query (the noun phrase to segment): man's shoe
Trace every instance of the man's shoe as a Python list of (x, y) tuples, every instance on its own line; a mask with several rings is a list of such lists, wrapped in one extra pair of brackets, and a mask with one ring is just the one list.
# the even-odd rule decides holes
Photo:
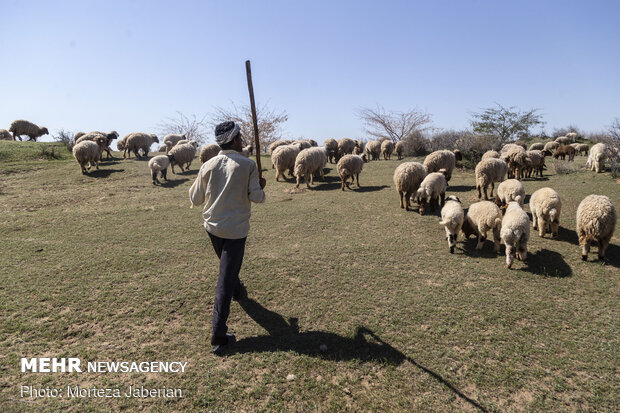
[(216, 355), (220, 355), (229, 347), (236, 342), (236, 339), (234, 335), (235, 334), (227, 333), (226, 336), (219, 337), (213, 336), (211, 340), (211, 344), (213, 345), (211, 352)]
[(242, 299), (247, 298), (247, 291), (245, 285), (242, 283), (240, 283), (238, 288), (234, 291), (232, 299), (234, 300), (232, 301), (238, 301)]

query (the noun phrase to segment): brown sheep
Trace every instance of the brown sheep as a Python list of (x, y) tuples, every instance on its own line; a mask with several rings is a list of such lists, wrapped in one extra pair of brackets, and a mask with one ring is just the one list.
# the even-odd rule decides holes
[(561, 160), (565, 160), (565, 158), (568, 154), (569, 160), (570, 161), (574, 161), (574, 159), (576, 152), (575, 148), (569, 145), (563, 145), (556, 149), (556, 150), (553, 155), (553, 158), (556, 159), (560, 158)]

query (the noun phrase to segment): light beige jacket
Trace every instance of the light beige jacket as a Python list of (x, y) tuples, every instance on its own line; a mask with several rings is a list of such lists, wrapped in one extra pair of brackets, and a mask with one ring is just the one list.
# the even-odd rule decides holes
[(199, 206), (206, 202), (203, 212), (205, 230), (218, 237), (229, 239), (237, 239), (247, 237), (249, 230), (249, 221), (251, 213), (251, 202), (260, 203), (265, 202), (265, 193), (260, 187), (256, 163), (250, 159), (233, 150), (222, 150), (218, 155), (204, 163), (201, 167), (195, 181), (188, 192), (192, 205)]

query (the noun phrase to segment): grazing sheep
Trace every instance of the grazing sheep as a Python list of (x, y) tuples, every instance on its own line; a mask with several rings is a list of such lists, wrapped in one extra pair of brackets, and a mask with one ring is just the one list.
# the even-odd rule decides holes
[(336, 158), (338, 149), (338, 144), (336, 140), (331, 138), (329, 138), (324, 141), (324, 147), (326, 150), (328, 157), (330, 163), (334, 163), (334, 159)]
[(277, 147), (272, 153), (271, 158), (276, 170), (276, 181), (279, 181), (280, 175), (284, 178), (286, 169), (290, 170), (288, 175), (293, 176), (294, 169), (295, 163), (296, 158), (300, 151), (299, 145), (295, 144), (288, 145), (282, 145)]
[[(106, 145), (102, 152), (102, 155), (104, 150), (107, 154), (107, 159), (111, 158), (111, 153), (110, 146), (113, 140), (119, 137), (118, 132), (114, 131), (107, 133), (99, 131), (92, 131), (88, 133), (79, 132), (74, 138), (75, 144), (79, 143), (85, 140), (95, 141), (97, 137), (104, 137), (106, 140)], [(101, 160), (103, 159), (101, 155)]]
[(506, 162), (508, 167), (508, 178), (515, 178), (520, 179), (523, 177), (523, 173), (527, 167), (528, 160), (527, 159), (527, 153), (524, 148), (518, 145), (510, 144), (512, 146), (504, 152), (503, 151), (500, 158)]
[(117, 146), (118, 151), (122, 151), (125, 149), (127, 136), (125, 136), (122, 138), (117, 140), (116, 146)]
[(529, 218), (527, 214), (517, 202), (513, 201), (508, 203), (501, 227), (500, 236), (502, 241), (506, 247), (506, 266), (509, 270), (512, 266), (515, 254), (517, 259), (524, 261), (527, 257), (527, 243), (529, 239), (530, 229), (529, 222)]
[(530, 151), (535, 150), (543, 150), (544, 148), (544, 144), (539, 142), (531, 144), (528, 150)]
[(153, 184), (158, 184), (160, 183), (157, 178), (157, 173), (161, 172), (162, 179), (167, 180), (167, 169), (170, 164), (174, 161), (174, 155), (158, 155), (149, 160), (148, 165), (151, 171), (153, 182)]
[(419, 205), (419, 211), (422, 216), (425, 211), (427, 202), (430, 206), (431, 213), (432, 213), (439, 204), (439, 200), (441, 200), (441, 206), (443, 206), (445, 202), (445, 194), (447, 187), (447, 181), (445, 175), (441, 172), (431, 172), (424, 178), (419, 187), (416, 194), (417, 201)]
[(313, 146), (311, 142), (309, 140), (302, 139), (294, 141), (295, 144), (299, 145), (299, 146), (301, 150), (309, 148)]
[(205, 163), (206, 162), (210, 159), (218, 155), (221, 150), (220, 146), (216, 144), (208, 144), (204, 146), (203, 146), (201, 150), (199, 155), (201, 163)]
[(276, 148), (282, 145), (287, 145), (292, 143), (292, 141), (288, 140), (276, 140), (269, 145), (269, 152), (272, 153), (273, 153)]
[(569, 139), (570, 142), (575, 142), (577, 138), (577, 133), (573, 132), (569, 133), (568, 132), (565, 136)]
[(454, 149), (453, 153), (454, 153), (456, 162), (457, 161), (462, 161), (463, 158), (462, 155), (461, 151), (458, 149)]
[(504, 181), (507, 171), (507, 163), (500, 159), (488, 158), (481, 161), (477, 164), (475, 169), (476, 187), (478, 191), (478, 200), (482, 196), (481, 192), (483, 189), (485, 200), (488, 200), (487, 191), (488, 186), (491, 185), (491, 191), (490, 196), (493, 197), (494, 183)]
[(49, 134), (47, 127), (40, 127), (33, 123), (26, 120), (15, 120), (10, 124), (9, 130), (13, 135), (13, 141), (18, 137), (20, 141), (22, 140), (21, 135), (27, 135), (30, 140), (36, 141), (38, 137)]
[(556, 150), (553, 155), (553, 158), (556, 159), (561, 158), (559, 159), (564, 160), (567, 155), (569, 158), (569, 162), (574, 160), (575, 155), (576, 151), (575, 148), (569, 145), (563, 145), (556, 149)]
[(522, 184), (519, 180), (513, 179), (507, 179), (499, 184), (497, 189), (496, 194), (495, 202), (498, 207), (505, 212), (506, 207), (509, 202), (513, 201), (517, 202), (521, 207), (525, 199), (525, 190)]
[(166, 153), (180, 141), (186, 139), (186, 135), (184, 134), (166, 134), (163, 139), (163, 143), (167, 148)]
[(540, 237), (544, 237), (546, 232), (550, 232), (553, 237), (557, 237), (559, 230), (559, 221), (561, 210), (561, 200), (558, 193), (550, 187), (543, 187), (534, 192), (531, 197), (529, 204), (532, 215), (533, 230), (538, 229)]
[(74, 157), (80, 166), (82, 174), (85, 174), (94, 165), (98, 169), (98, 165), (102, 149), (106, 146), (106, 141), (104, 137), (99, 137), (94, 141), (88, 140), (80, 142), (74, 146), (72, 151)]
[(572, 142), (571, 141), (567, 136), (560, 136), (555, 139), (555, 142), (559, 144), (560, 145), (568, 145)]
[(499, 159), (500, 157), (500, 153), (497, 153), (499, 152), (492, 150), (488, 150), (490, 151), (487, 151), (483, 154), (481, 159), (483, 160), (485, 159), (494, 158)]
[(391, 154), (393, 153), (394, 149), (394, 143), (390, 140), (385, 140), (381, 145), (381, 152), (384, 158), (384, 160), (390, 160), (391, 158)]
[(5, 129), (0, 129), (0, 140), (11, 140), (13, 139), (10, 133), (10, 132)]
[(148, 154), (150, 147), (153, 143), (160, 143), (156, 135), (137, 132), (126, 135), (123, 156), (125, 159), (127, 154), (131, 157), (131, 151), (133, 151), (136, 157), (140, 157), (139, 152), (140, 148), (143, 152), (143, 156), (145, 157), (149, 155)]
[(176, 174), (174, 170), (175, 165), (180, 167), (182, 172), (185, 164), (185, 170), (189, 170), (192, 162), (195, 156), (197, 148), (191, 143), (179, 144), (177, 143), (168, 153), (168, 155), (172, 155), (173, 159), (170, 164), (171, 166), (172, 172)]
[(355, 147), (355, 143), (352, 139), (348, 138), (343, 138), (339, 140), (338, 141), (338, 148), (336, 160), (339, 161), (343, 156), (348, 154), (352, 154)]
[(500, 154), (503, 155), (511, 151), (516, 150), (524, 150), (524, 148), (520, 145), (518, 145), (514, 143), (509, 143), (504, 145), (503, 145), (501, 149), (500, 150)]
[(294, 169), (294, 173), (297, 179), (296, 188), (298, 188), (301, 182), (301, 178), (303, 177), (308, 188), (310, 188), (310, 184), (313, 184), (313, 175), (318, 172), (322, 180), (324, 177), (323, 169), (327, 162), (327, 155), (326, 150), (322, 147), (312, 147), (300, 151), (295, 160)]
[(470, 205), (462, 226), (462, 230), (467, 240), (473, 233), (477, 238), (477, 243), (476, 250), (481, 250), (487, 237), (487, 231), (493, 230), (494, 244), (493, 251), (498, 253), (500, 244), (500, 230), (502, 221), (500, 209), (493, 202), (487, 201), (480, 201)]
[(605, 252), (613, 235), (617, 218), (616, 210), (609, 197), (602, 195), (589, 195), (582, 200), (578, 207), (576, 217), (577, 232), (580, 244), (582, 248), (582, 260), (587, 261), (591, 242), (596, 240), (599, 244), (598, 257), (601, 260), (605, 260)]
[(254, 149), (253, 144), (251, 144), (242, 148), (241, 152), (240, 153), (244, 156), (248, 158), (249, 158), (251, 154), (252, 154)]
[(552, 153), (561, 145), (557, 142), (551, 141), (545, 144), (543, 148), (543, 151), (547, 151), (551, 153)]
[(353, 184), (357, 178), (357, 184), (358, 188), (360, 187), (359, 180), (359, 175), (363, 168), (363, 164), (367, 161), (366, 154), (358, 155), (346, 154), (338, 161), (337, 166), (338, 173), (341, 179), (341, 188), (343, 192), (345, 190), (345, 186), (350, 189), (348, 181), (349, 176), (352, 180)]
[(360, 140), (355, 140), (355, 146), (353, 152), (353, 154), (359, 155), (365, 152), (365, 147), (364, 142), (363, 142)]
[(464, 213), (460, 199), (456, 196), (448, 196), (445, 201), (445, 204), (441, 211), (441, 218), (440, 225), (445, 226), (446, 236), (448, 242), (450, 253), (454, 253), (457, 238), (464, 222)]
[(179, 140), (175, 146), (181, 144), (190, 144), (194, 146), (196, 148), (198, 148), (199, 145), (197, 141), (195, 140), (181, 139), (183, 140)]
[(395, 151), (399, 160), (401, 160), (404, 154), (405, 148), (405, 143), (404, 141), (400, 141), (395, 144)]
[(79, 131), (81, 132), (77, 132), (74, 136), (73, 138), (74, 140), (74, 144), (78, 143), (78, 139), (87, 133), (83, 132)]
[(450, 181), (452, 173), (456, 165), (456, 158), (455, 154), (451, 151), (447, 150), (439, 150), (431, 153), (426, 157), (423, 164), (426, 169), (428, 173), (437, 172), (441, 169), (445, 169), (446, 181)]
[(583, 155), (588, 155), (589, 150), (589, 146), (588, 144), (572, 143), (571, 146), (575, 148), (576, 154)]
[(545, 160), (545, 152), (540, 150), (527, 150), (526, 166), (527, 178), (531, 177), (533, 171), (534, 176), (539, 175), (541, 178), (543, 175), (543, 171), (545, 167), (544, 158)]
[(373, 140), (375, 141), (370, 141), (366, 143), (366, 147), (367, 158), (370, 160), (379, 160), (379, 159), (381, 152), (381, 142), (377, 140)]
[(590, 153), (587, 160), (586, 165), (586, 169), (593, 170), (597, 173), (603, 172), (605, 168), (605, 161), (609, 156), (609, 150), (606, 144), (601, 143), (597, 143), (590, 148)]
[(405, 208), (408, 212), (410, 205), (410, 197), (416, 193), (421, 183), (426, 176), (426, 170), (423, 165), (417, 162), (403, 162), (395, 170), (393, 178), (395, 186), (400, 198), (400, 208)]
[(168, 148), (167, 145), (163, 144), (158, 147), (157, 152), (165, 152), (163, 153), (167, 152)]

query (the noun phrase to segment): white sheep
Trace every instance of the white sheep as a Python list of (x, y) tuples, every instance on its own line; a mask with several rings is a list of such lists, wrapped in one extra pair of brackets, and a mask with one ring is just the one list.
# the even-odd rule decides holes
[(275, 178), (278, 182), (280, 177), (285, 177), (285, 172), (288, 168), (289, 172), (289, 176), (293, 176), (295, 161), (297, 156), (300, 151), (299, 145), (295, 144), (291, 144), (289, 145), (283, 145), (279, 146), (272, 152), (271, 157), (272, 162), (274, 165), (276, 170), (276, 174)]
[(577, 133), (573, 132), (570, 132), (565, 135), (569, 140), (571, 142), (575, 142), (577, 138)]
[(445, 226), (446, 236), (448, 242), (450, 253), (454, 253), (454, 249), (456, 245), (458, 234), (461, 230), (464, 220), (464, 212), (459, 197), (450, 195), (446, 198), (444, 206), (441, 211), (441, 218), (440, 225)]
[(452, 173), (456, 165), (456, 155), (452, 151), (446, 150), (439, 150), (431, 153), (426, 157), (423, 164), (426, 169), (428, 173), (437, 172), (441, 169), (445, 169), (445, 173), (446, 181), (450, 181)]
[(116, 144), (118, 151), (122, 151), (125, 149), (126, 143), (127, 136), (124, 136), (124, 137), (117, 140)]
[(343, 138), (339, 140), (338, 141), (338, 146), (337, 159), (338, 161), (345, 155), (354, 153), (353, 152), (355, 147), (355, 143), (352, 139), (348, 138)]
[(544, 237), (546, 232), (550, 232), (552, 237), (556, 237), (559, 231), (560, 217), (562, 204), (559, 194), (551, 188), (547, 187), (543, 187), (534, 192), (531, 197), (529, 203), (530, 210), (532, 214), (532, 222), (534, 230), (538, 229), (540, 237)]
[(527, 214), (516, 201), (509, 202), (502, 222), (500, 234), (501, 239), (506, 247), (506, 266), (509, 270), (512, 267), (514, 256), (521, 261), (525, 261), (527, 257), (527, 243), (529, 239), (530, 229), (529, 222), (529, 218)]
[(477, 237), (476, 251), (482, 249), (487, 237), (487, 232), (492, 229), (494, 240), (494, 246), (493, 251), (498, 253), (500, 244), (500, 232), (502, 220), (500, 210), (493, 202), (487, 201), (480, 201), (470, 205), (461, 228), (467, 240), (471, 234)]
[(514, 201), (518, 202), (521, 207), (524, 203), (525, 197), (525, 190), (522, 183), (518, 180), (514, 179), (507, 179), (499, 184), (496, 193), (495, 202), (501, 210), (505, 208), (509, 202)]
[(180, 141), (186, 139), (186, 135), (184, 134), (168, 134), (164, 136), (163, 140), (163, 144), (167, 147), (166, 152), (166, 153)]
[(527, 177), (530, 178), (533, 172), (534, 176), (538, 175), (542, 178), (545, 165), (544, 161), (545, 159), (545, 152), (541, 150), (528, 150), (526, 153), (526, 163)]
[(543, 150), (549, 152), (549, 153), (553, 153), (560, 145), (559, 143), (554, 141), (549, 141), (551, 142), (548, 142), (544, 145)]
[(163, 144), (158, 147), (157, 152), (165, 152), (163, 153), (167, 152), (168, 148), (167, 145)]
[(296, 158), (294, 166), (294, 173), (297, 179), (296, 188), (298, 188), (301, 182), (302, 177), (303, 177), (308, 188), (310, 188), (310, 184), (313, 184), (313, 175), (318, 172), (322, 180), (324, 178), (324, 174), (323, 170), (327, 162), (327, 153), (324, 147), (312, 147), (300, 151)]
[(578, 143), (572, 143), (571, 146), (573, 146), (578, 154), (581, 155), (588, 155), (589, 149), (590, 149), (588, 144)]
[(528, 160), (527, 159), (527, 154), (526, 150), (522, 147), (518, 145), (514, 144), (507, 144), (504, 148), (510, 147), (501, 153), (500, 159), (504, 160), (508, 167), (508, 178), (514, 178), (521, 179), (524, 171), (527, 167)]
[(560, 136), (555, 139), (555, 143), (556, 142), (560, 145), (569, 145), (572, 141), (566, 136)]
[(299, 146), (301, 150), (309, 148), (313, 146), (311, 140), (301, 139), (293, 142)]
[(390, 160), (391, 158), (391, 154), (393, 153), (394, 149), (394, 143), (390, 140), (385, 140), (381, 145), (381, 152), (384, 158), (384, 160)]
[(249, 158), (251, 154), (252, 154), (254, 149), (253, 144), (251, 144), (242, 148), (241, 152), (240, 153), (244, 156), (248, 158)]
[(430, 206), (431, 212), (433, 212), (441, 200), (441, 206), (443, 206), (445, 202), (445, 194), (447, 187), (447, 181), (445, 175), (441, 172), (433, 172), (428, 174), (427, 174), (421, 183), (416, 193), (417, 201), (419, 205), (419, 211), (422, 216), (424, 214), (427, 202)]
[(179, 166), (182, 172), (185, 164), (185, 170), (189, 170), (196, 153), (196, 147), (191, 143), (179, 144), (177, 143), (168, 153), (168, 155), (172, 155), (173, 159), (170, 164), (171, 166), (172, 172), (176, 174), (174, 170), (174, 166)]
[(499, 159), (500, 157), (500, 153), (494, 150), (487, 150), (482, 156), (481, 160), (492, 158)]
[(80, 166), (82, 174), (85, 174), (94, 165), (98, 169), (98, 165), (102, 149), (106, 146), (106, 141), (104, 137), (99, 137), (94, 141), (88, 140), (80, 142), (73, 147), (72, 152), (74, 157)]
[(602, 195), (589, 195), (582, 200), (578, 207), (576, 217), (577, 233), (582, 250), (582, 260), (587, 261), (591, 242), (596, 240), (599, 244), (598, 255), (599, 260), (605, 260), (605, 253), (614, 232), (617, 219), (617, 215), (616, 210), (609, 197)]
[(30, 140), (36, 141), (38, 137), (49, 134), (47, 127), (40, 127), (33, 123), (26, 120), (15, 120), (10, 124), (9, 130), (13, 135), (13, 141), (18, 137), (20, 141), (22, 140), (21, 135), (27, 135)]
[(153, 143), (160, 143), (156, 135), (137, 132), (126, 135), (123, 156), (125, 159), (128, 152), (130, 159), (131, 155), (131, 151), (133, 151), (137, 158), (138, 157), (140, 148), (143, 152), (143, 156), (147, 157), (150, 147)]
[(494, 183), (504, 181), (507, 170), (507, 164), (503, 160), (494, 158), (488, 158), (479, 162), (476, 166), (475, 170), (476, 186), (478, 193), (478, 199), (482, 197), (481, 190), (483, 190), (485, 200), (488, 200), (487, 191), (489, 185), (491, 185), (491, 191), (490, 196), (493, 197)]
[[(95, 141), (97, 137), (104, 137), (106, 140), (106, 145), (102, 152), (102, 154), (104, 150), (107, 154), (107, 159), (111, 158), (111, 153), (110, 146), (113, 140), (119, 137), (118, 132), (114, 131), (107, 133), (99, 131), (92, 131), (88, 133), (78, 132), (74, 137), (75, 144), (85, 140)], [(100, 160), (102, 160), (102, 156), (101, 156)]]
[(324, 147), (326, 150), (328, 157), (330, 163), (334, 163), (334, 159), (336, 158), (338, 149), (338, 144), (336, 140), (332, 138), (329, 138), (324, 141)]
[(381, 142), (377, 140), (373, 140), (375, 141), (370, 141), (366, 143), (366, 147), (365, 147), (368, 160), (379, 160), (381, 153)]
[(13, 139), (10, 132), (8, 130), (4, 129), (0, 129), (0, 140), (11, 140)]
[(276, 148), (282, 145), (287, 145), (292, 143), (292, 141), (288, 140), (276, 140), (269, 145), (269, 152), (272, 153), (273, 153)]
[(201, 163), (205, 163), (206, 162), (210, 159), (218, 155), (221, 150), (220, 146), (217, 144), (208, 144), (204, 146), (203, 146), (200, 152), (200, 159)]
[(160, 172), (163, 179), (167, 181), (167, 169), (170, 164), (174, 161), (174, 155), (158, 155), (150, 159), (148, 163), (149, 168), (150, 168), (153, 181), (153, 184), (157, 184), (160, 183), (157, 178), (157, 173)]
[(397, 154), (398, 160), (401, 160), (404, 155), (405, 149), (405, 142), (403, 141), (398, 141), (395, 145), (395, 153)]
[(596, 171), (596, 173), (604, 172), (605, 166), (605, 161), (609, 156), (609, 150), (606, 144), (602, 143), (597, 143), (590, 148), (590, 152), (586, 164), (587, 169)]
[(347, 154), (340, 159), (337, 164), (337, 170), (339, 175), (341, 179), (341, 188), (343, 192), (345, 190), (345, 186), (350, 189), (348, 178), (352, 179), (351, 183), (354, 183), (357, 178), (357, 187), (360, 188), (359, 179), (359, 175), (363, 168), (363, 164), (367, 161), (366, 154), (358, 155)]
[(530, 151), (537, 150), (543, 150), (544, 148), (544, 144), (539, 142), (537, 142), (531, 144), (528, 150)]
[(408, 212), (410, 205), (410, 199), (412, 195), (417, 193), (419, 186), (426, 176), (426, 170), (423, 165), (417, 162), (404, 162), (397, 166), (393, 178), (395, 186), (400, 198), (400, 208), (405, 208)]

